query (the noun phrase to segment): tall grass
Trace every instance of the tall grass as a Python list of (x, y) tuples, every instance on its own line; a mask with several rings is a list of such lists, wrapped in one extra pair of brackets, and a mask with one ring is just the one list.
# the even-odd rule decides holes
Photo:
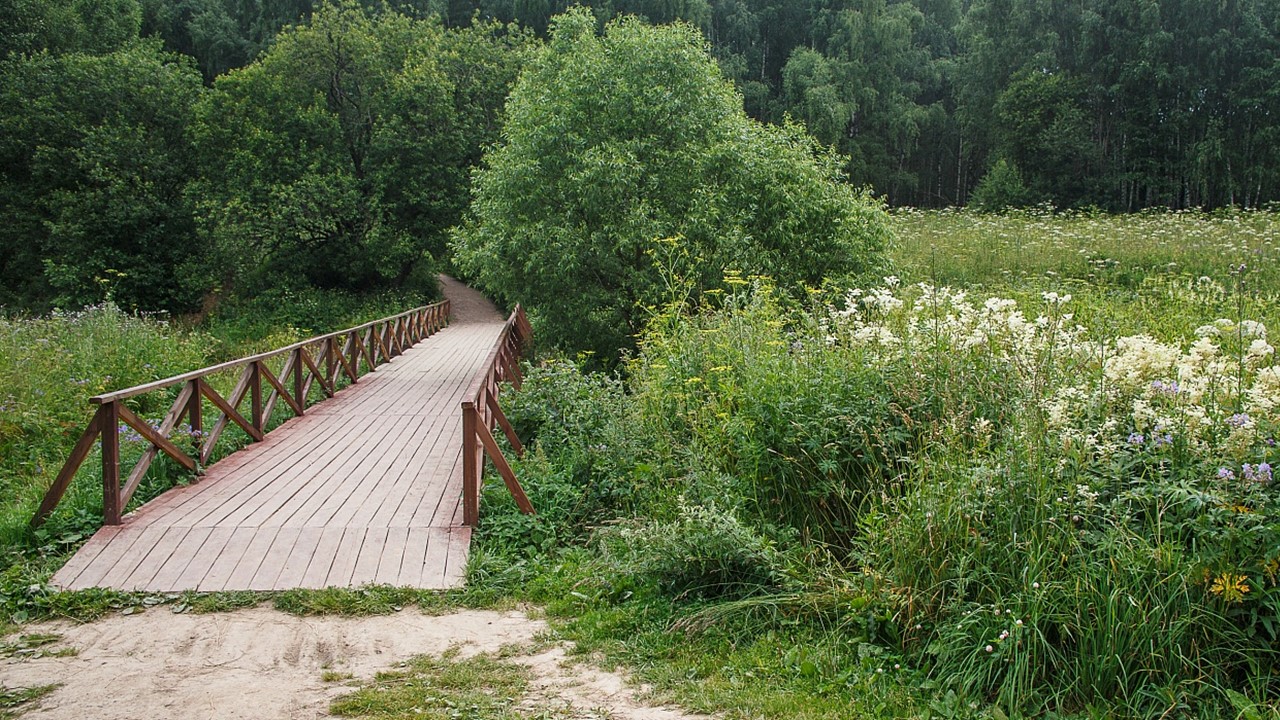
[[(1280, 501), (1272, 467), (1280, 462), (1280, 365), (1267, 334), (1280, 320), (1274, 259), (1275, 216), (1172, 214), (1120, 219), (1082, 215), (986, 217), (957, 213), (900, 213), (897, 277), (835, 294), (815, 293), (809, 309), (778, 301), (763, 279), (736, 295), (659, 314), (627, 368), (626, 391), (579, 404), (561, 417), (544, 417), (534, 463), (520, 469), (531, 496), (583, 463), (611, 469), (566, 486), (585, 495), (601, 484), (632, 486), (620, 526), (558, 533), (561, 538), (589, 538), (595, 553), (572, 581), (588, 642), (591, 622), (640, 623), (662, 607), (675, 616), (666, 629), (702, 629), (742, 645), (803, 636), (807, 645), (787, 653), (801, 680), (898, 713), (962, 717), (1070, 716), (1205, 717), (1275, 706), (1280, 689), (1273, 646), (1280, 638)], [(582, 558), (559, 562), (545, 548), (520, 562), (533, 587), (546, 587)], [(508, 522), (508, 506), (489, 502), (481, 535), (489, 563), (521, 537), (483, 529)], [(759, 668), (760, 682), (791, 686), (785, 668)], [(523, 393), (545, 398), (550, 384), (535, 370)], [(589, 387), (598, 380), (560, 373), (555, 388)], [(886, 681), (886, 658), (911, 671)], [(603, 437), (629, 437), (625, 458)], [(698, 671), (729, 676), (743, 668)], [(913, 685), (882, 693), (885, 682)], [(564, 447), (579, 448), (566, 466)]]

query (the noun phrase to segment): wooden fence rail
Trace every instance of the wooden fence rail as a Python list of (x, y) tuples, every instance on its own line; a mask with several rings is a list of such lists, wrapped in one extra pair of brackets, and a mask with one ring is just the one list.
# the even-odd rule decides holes
[[(96, 443), (101, 442), (104, 524), (119, 525), (122, 513), (154, 460), (163, 453), (193, 473), (208, 463), (223, 432), (233, 422), (255, 442), (263, 440), (269, 419), (281, 399), (295, 416), (304, 415), (310, 390), (317, 384), (326, 398), (334, 396), (341, 375), (352, 382), (446, 325), (450, 309), (448, 300), (333, 333), (312, 338), (278, 349), (91, 398), (98, 409), (47, 492), (30, 525), (37, 528), (52, 513)], [(182, 385), (166, 416), (154, 426), (135, 414), (124, 402), (130, 398)], [(121, 423), (150, 445), (121, 484), (120, 441)], [(239, 378), (228, 396), (221, 395), (206, 381), (210, 375), (240, 368)], [(183, 429), (190, 454), (174, 441), (174, 430), (185, 416), (187, 423)], [(210, 427), (205, 424), (204, 405), (206, 399), (219, 414)], [(280, 373), (273, 374), (266, 361), (285, 355)], [(246, 397), (250, 398), (247, 418), (241, 407)]]
[(474, 527), (478, 524), (481, 478), (485, 454), (489, 457), (522, 512), (533, 515), (534, 509), (492, 434), (496, 426), (500, 426), (517, 456), (523, 456), (523, 447), (499, 405), (498, 398), (501, 382), (511, 382), (518, 390), (522, 379), (519, 366), (521, 356), (529, 347), (532, 340), (532, 329), (522, 307), (517, 305), (505, 325), (481, 371), (472, 382), (462, 403), (463, 441), (462, 453), (463, 469), (463, 524)]

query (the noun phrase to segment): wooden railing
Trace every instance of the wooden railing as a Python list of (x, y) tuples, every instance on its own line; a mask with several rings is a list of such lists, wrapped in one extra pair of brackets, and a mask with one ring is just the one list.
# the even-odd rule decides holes
[[(296, 417), (304, 414), (311, 388), (318, 383), (324, 399), (334, 396), (343, 375), (354, 384), (365, 374), (446, 325), (449, 312), (448, 300), (333, 333), (319, 336), (275, 350), (91, 398), (98, 408), (43, 500), (31, 523), (33, 528), (43, 523), (56, 507), (82, 464), (100, 439), (105, 525), (119, 525), (122, 513), (154, 460), (163, 453), (194, 474), (208, 463), (223, 432), (233, 422), (255, 442), (262, 440), (277, 402), (283, 400)], [(182, 385), (169, 411), (157, 425), (149, 424), (126, 405), (126, 399)], [(122, 484), (120, 461), (121, 422), (149, 445)], [(242, 368), (230, 394), (224, 397), (207, 382), (210, 375)], [(183, 429), (190, 440), (190, 455), (173, 440), (173, 431), (185, 416), (188, 427)], [(206, 433), (204, 419), (205, 399), (220, 414)], [(279, 374), (272, 372), (266, 362), (285, 355)], [(247, 418), (239, 409), (247, 396), (251, 400)]]
[(485, 454), (489, 457), (522, 512), (533, 515), (534, 509), (492, 434), (496, 426), (500, 426), (517, 456), (522, 456), (523, 448), (512, 427), (499, 406), (498, 399), (501, 383), (509, 382), (518, 390), (522, 379), (519, 368), (520, 358), (532, 341), (532, 329), (522, 308), (518, 304), (504, 326), (501, 334), (483, 367), (470, 386), (462, 403), (463, 441), (462, 451), (464, 524), (473, 527), (478, 524), (481, 483)]

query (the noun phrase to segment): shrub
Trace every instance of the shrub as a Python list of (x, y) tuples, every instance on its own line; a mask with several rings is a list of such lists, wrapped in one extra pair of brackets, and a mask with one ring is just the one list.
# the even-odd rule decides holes
[(676, 515), (671, 521), (642, 521), (611, 528), (600, 535), (606, 556), (621, 573), (634, 575), (656, 584), (664, 591), (678, 597), (723, 598), (746, 597), (780, 590), (786, 583), (782, 554), (773, 542), (729, 510), (716, 504), (690, 505), (681, 498)]
[(525, 69), (510, 96), (502, 141), (488, 153), (476, 177), (470, 217), (452, 240), (457, 265), (503, 302), (524, 302), (544, 337), (567, 349), (595, 351), (597, 361), (611, 364), (645, 324), (649, 308), (667, 300), (658, 241), (668, 238), (684, 251), (683, 273), (696, 291), (720, 286), (723, 267), (773, 275), (787, 289), (880, 266), (888, 234), (885, 216), (876, 203), (844, 182), (838, 157), (821, 149), (797, 126), (767, 126), (751, 121), (696, 30), (684, 24), (652, 27), (633, 17), (615, 20), (598, 37), (596, 19), (581, 7), (556, 18), (548, 45)]

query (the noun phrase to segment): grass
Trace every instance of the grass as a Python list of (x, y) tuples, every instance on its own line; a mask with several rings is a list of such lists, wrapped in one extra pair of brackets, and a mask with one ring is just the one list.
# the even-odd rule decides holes
[(532, 713), (519, 705), (529, 685), (529, 671), (515, 663), (484, 655), (461, 659), (455, 650), (437, 658), (422, 656), (404, 664), (401, 669), (379, 673), (373, 681), (333, 702), (329, 711), (339, 717), (384, 719), (413, 718), (495, 720), (514, 720), (520, 718), (553, 716)]
[[(1280, 214), (1264, 212), (1204, 213), (1192, 211), (1121, 216), (1083, 213), (1052, 214), (1037, 212), (986, 215), (953, 210), (935, 211), (900, 210), (893, 215), (898, 241), (893, 254), (895, 270), (906, 283), (925, 282), (1028, 300), (1038, 299), (1041, 292), (1072, 293), (1075, 318), (1095, 329), (1117, 335), (1148, 333), (1161, 338), (1185, 337), (1207, 322), (1239, 313), (1237, 289), (1243, 289), (1244, 313), (1273, 327), (1280, 323)], [(1232, 271), (1242, 265), (1247, 269), (1243, 275)]]
[(1114, 217), (902, 212), (894, 277), (801, 309), (774, 296), (766, 281), (691, 315), (675, 310), (656, 321), (620, 381), (578, 374), (569, 362), (532, 368), (520, 393), (503, 400), (531, 450), (516, 470), (540, 515), (520, 517), (500, 491), (486, 495), (470, 579), (477, 585), (544, 604), (562, 634), (582, 650), (629, 667), (671, 700), (730, 717), (1220, 717), (1230, 713), (1275, 714), (1280, 695), (1280, 660), (1271, 648), (1280, 630), (1280, 499), (1273, 483), (1280, 376), (1264, 327), (1280, 328), (1280, 290), (1274, 248), (1280, 217), (1263, 213)]
[(33, 704), (59, 687), (58, 685), (51, 684), (25, 688), (11, 688), (0, 686), (0, 720), (6, 720), (19, 717), (28, 710), (33, 709)]

